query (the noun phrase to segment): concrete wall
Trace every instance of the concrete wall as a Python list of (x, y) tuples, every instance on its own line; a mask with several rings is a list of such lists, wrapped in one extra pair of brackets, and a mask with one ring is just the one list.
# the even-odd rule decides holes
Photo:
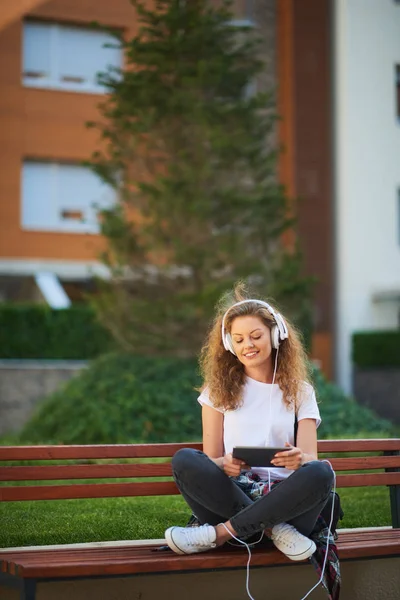
[(388, 290), (400, 290), (400, 254), (398, 196), (400, 185), (400, 127), (396, 106), (395, 64), (400, 64), (400, 4), (390, 0), (338, 0), (334, 3), (335, 11), (334, 57), (335, 61), (336, 205), (337, 335), (336, 357), (339, 382), (347, 392), (351, 387), (351, 334), (356, 330), (398, 328), (398, 300), (384, 303), (373, 302), (373, 297)]
[(353, 374), (353, 391), (356, 398), (360, 403), (374, 410), (377, 414), (394, 422), (400, 425), (400, 368), (371, 368), (365, 369), (355, 368)]
[(0, 361), (0, 435), (19, 430), (29, 418), (38, 402), (54, 391), (85, 367), (86, 361), (38, 361), (26, 360), (10, 361)]
[[(85, 600), (92, 598), (99, 600), (158, 600), (162, 597), (176, 600), (180, 599), (203, 600), (243, 600), (247, 597), (245, 585), (246, 571), (243, 569), (232, 571), (174, 574), (170, 575), (147, 575), (125, 578), (45, 583), (38, 585), (37, 600), (71, 600)], [(342, 563), (342, 581), (341, 600), (398, 600), (400, 587), (400, 557), (393, 558), (348, 562)], [(252, 569), (250, 573), (250, 591), (256, 599), (267, 598), (271, 600), (300, 600), (317, 581), (314, 569), (309, 564), (303, 565)], [(2, 600), (19, 600), (18, 592), (0, 589)], [(320, 585), (312, 594), (313, 600), (326, 600), (327, 595)]]

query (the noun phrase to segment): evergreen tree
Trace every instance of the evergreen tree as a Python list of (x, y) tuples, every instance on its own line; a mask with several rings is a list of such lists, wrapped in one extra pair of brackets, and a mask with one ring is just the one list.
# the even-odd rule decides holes
[(281, 235), (294, 225), (289, 217), (287, 197), (276, 176), (277, 150), (273, 143), (277, 118), (273, 92), (254, 92), (254, 84), (265, 66), (260, 57), (260, 42), (254, 27), (234, 24), (230, 1), (216, 6), (205, 0), (156, 0), (151, 8), (143, 0), (131, 0), (139, 22), (137, 34), (130, 40), (118, 39), (125, 57), (124, 70), (113, 69), (99, 76), (109, 93), (100, 106), (101, 122), (91, 124), (101, 130), (102, 150), (94, 154), (90, 166), (118, 192), (115, 206), (101, 212), (102, 232), (108, 243), (103, 259), (113, 275), (94, 302), (103, 320), (125, 349), (186, 355), (196, 353), (217, 298), (238, 279), (250, 280), (257, 291), (284, 304), (299, 322), (308, 312), (309, 281), (302, 276), (298, 250), (284, 248)]

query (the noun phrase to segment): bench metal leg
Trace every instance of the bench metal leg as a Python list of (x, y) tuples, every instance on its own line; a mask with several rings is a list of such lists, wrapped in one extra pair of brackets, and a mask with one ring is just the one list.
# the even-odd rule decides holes
[[(393, 528), (400, 528), (400, 486), (389, 486), (390, 498), (392, 524)], [(400, 451), (386, 451), (383, 455), (390, 456), (400, 456)], [(387, 472), (400, 472), (400, 468), (388, 468), (384, 470)]]
[(36, 580), (28, 579), (24, 580), (23, 579), (20, 595), (20, 600), (35, 600), (36, 596)]
[(400, 486), (390, 486), (390, 500), (391, 504), (392, 524), (394, 528), (400, 528)]

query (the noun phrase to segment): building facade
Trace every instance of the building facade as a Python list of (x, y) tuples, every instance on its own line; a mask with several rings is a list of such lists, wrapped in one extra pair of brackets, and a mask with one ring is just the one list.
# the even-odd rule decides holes
[(91, 197), (99, 196), (98, 184), (80, 166), (81, 161), (89, 158), (98, 143), (95, 133), (85, 128), (85, 123), (96, 118), (101, 91), (95, 88), (95, 73), (107, 64), (108, 58), (117, 63), (120, 57), (98, 57), (103, 51), (104, 36), (94, 33), (88, 25), (95, 20), (104, 25), (125, 29), (130, 22), (133, 30), (132, 8), (128, 0), (102, 1), (96, 2), (84, 1), (54, 0), (56, 1), (30, 3), (30, 10), (4, 24), (0, 31), (0, 133), (1, 147), (0, 162), (2, 174), (0, 181), (0, 274), (33, 274), (40, 270), (51, 271), (63, 277), (87, 277), (87, 267), (95, 264), (103, 244), (89, 208)]
[[(105, 1), (72, 0), (17, 1), (0, 16), (0, 162), (2, 173), (0, 180), (0, 280), (3, 298), (40, 297), (47, 294), (64, 307), (61, 289), (57, 290), (57, 279), (74, 294), (74, 283), (85, 281), (91, 272), (103, 272), (97, 258), (103, 247), (92, 205), (94, 198), (109, 202), (109, 190), (102, 188), (94, 176), (79, 165), (90, 156), (98, 144), (95, 131), (85, 129), (85, 122), (95, 119), (102, 90), (96, 88), (94, 74), (108, 63), (116, 64), (123, 59), (115, 54), (104, 55), (104, 38), (90, 30), (89, 25), (94, 20), (103, 25), (120, 28), (129, 35), (135, 32), (134, 12), (128, 0)], [(312, 1), (236, 0), (235, 11), (238, 19), (252, 22), (260, 31), (265, 42), (263, 50), (269, 66), (264, 78), (268, 83), (277, 84), (280, 112), (283, 117), (280, 129), (280, 138), (285, 149), (281, 157), (280, 174), (290, 193), (303, 198), (299, 215), (308, 272), (314, 272), (320, 280), (315, 306), (316, 322), (313, 353), (327, 372), (331, 373), (331, 334), (332, 328), (329, 274), (331, 259), (329, 228), (329, 151), (322, 157), (319, 139), (315, 139), (300, 127), (299, 112), (309, 111), (307, 118), (316, 118), (316, 113), (308, 102), (315, 94), (329, 96), (329, 70), (322, 81), (314, 76), (323, 69), (328, 58), (325, 35), (328, 27), (327, 8), (329, 3)], [(319, 119), (327, 132), (329, 105), (320, 102)], [(318, 60), (311, 71), (307, 69), (307, 51)], [(298, 83), (304, 76), (314, 83), (313, 90)], [(317, 14), (310, 30), (307, 14), (316, 10)], [(315, 45), (305, 48), (311, 32)], [(324, 172), (323, 181), (318, 179), (322, 168)], [(300, 151), (305, 144), (307, 153)], [(305, 56), (304, 64), (298, 56)]]
[(334, 34), (335, 90), (334, 122), (335, 126), (335, 217), (336, 241), (335, 246), (336, 282), (336, 357), (338, 380), (346, 390), (351, 390), (351, 333), (357, 330), (392, 329), (400, 327), (400, 95), (400, 3), (393, 0), (338, 0), (335, 4)]
[[(318, 359), (327, 375), (335, 377), (346, 390), (351, 390), (351, 335), (355, 330), (398, 327), (400, 267), (400, 3), (392, 0), (235, 0), (236, 18), (254, 23), (264, 38), (263, 51), (269, 67), (264, 80), (277, 86), (280, 115), (279, 137), (284, 149), (280, 161), (280, 176), (293, 199), (293, 210), (297, 214), (307, 273), (317, 277), (314, 312), (313, 358)], [(60, 281), (73, 299), (75, 283), (86, 281), (92, 272), (104, 272), (97, 258), (103, 247), (92, 201), (104, 206), (112, 200), (110, 191), (80, 165), (99, 145), (96, 132), (85, 127), (86, 121), (95, 120), (103, 91), (97, 86), (94, 74), (109, 64), (121, 65), (122, 57), (114, 50), (104, 50), (105, 35), (88, 27), (92, 21), (133, 34), (137, 26), (129, 0), (16, 0), (0, 13), (0, 291), (4, 299), (45, 294)]]

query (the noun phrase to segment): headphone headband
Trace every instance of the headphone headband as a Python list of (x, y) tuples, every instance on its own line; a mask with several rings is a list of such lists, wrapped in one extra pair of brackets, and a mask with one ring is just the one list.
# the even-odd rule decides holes
[(235, 354), (230, 343), (229, 335), (225, 331), (225, 321), (227, 316), (231, 309), (235, 307), (246, 303), (253, 302), (265, 307), (268, 311), (273, 317), (275, 321), (276, 325), (278, 329), (278, 335), (277, 344), (279, 347), (279, 341), (283, 341), (283, 340), (288, 338), (289, 336), (288, 330), (285, 322), (281, 314), (275, 311), (271, 305), (264, 301), (256, 299), (247, 299), (238, 302), (229, 307), (223, 316), (222, 321), (221, 330), (222, 339), (225, 349), (230, 351)]

